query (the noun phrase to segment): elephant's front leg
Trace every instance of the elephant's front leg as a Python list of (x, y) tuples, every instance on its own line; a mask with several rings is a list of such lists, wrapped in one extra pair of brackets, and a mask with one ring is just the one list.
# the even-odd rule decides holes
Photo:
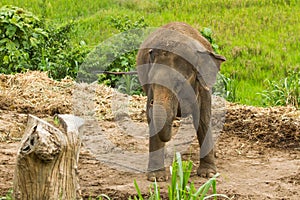
[(200, 124), (197, 134), (200, 147), (200, 164), (197, 170), (197, 174), (202, 177), (207, 177), (209, 178), (216, 174), (216, 170), (214, 154), (213, 147), (213, 141), (212, 134), (209, 127), (205, 127), (208, 125), (204, 124)]
[(149, 157), (148, 170), (147, 177), (149, 181), (153, 181), (155, 180), (159, 182), (164, 181), (165, 181), (168, 179), (164, 166), (164, 149), (165, 143), (161, 141), (157, 133), (149, 138)]
[(200, 148), (200, 165), (197, 171), (197, 174), (202, 177), (211, 177), (216, 174), (216, 168), (213, 147), (214, 149), (214, 144), (210, 124), (211, 126), (211, 95), (209, 91), (201, 91), (200, 116), (200, 118), (197, 131), (197, 136)]

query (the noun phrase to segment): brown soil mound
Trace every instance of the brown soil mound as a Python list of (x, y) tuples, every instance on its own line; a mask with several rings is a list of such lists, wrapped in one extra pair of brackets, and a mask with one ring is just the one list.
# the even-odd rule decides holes
[(246, 106), (236, 105), (232, 105), (227, 108), (226, 122), (224, 126), (224, 131), (230, 133), (255, 141), (260, 142), (268, 147), (289, 148), (294, 148), (299, 150), (300, 146), (300, 111), (295, 109), (294, 107), (277, 107), (265, 108)]

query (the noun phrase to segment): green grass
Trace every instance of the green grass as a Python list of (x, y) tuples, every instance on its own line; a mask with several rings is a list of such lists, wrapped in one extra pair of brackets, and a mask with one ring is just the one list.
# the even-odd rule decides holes
[(260, 93), (267, 88), (264, 80), (278, 81), (286, 76), (287, 71), (300, 67), (300, 57), (299, 53), (300, 43), (300, 0), (216, 0), (212, 1), (200, 0), (88, 0), (81, 1), (60, 0), (1, 0), (0, 6), (10, 4), (24, 8), (49, 21), (59, 24), (72, 20), (76, 22), (72, 39), (75, 44), (84, 40), (91, 49), (118, 31), (110, 25), (110, 17), (123, 17), (127, 16), (134, 21), (143, 16), (147, 24), (157, 27), (172, 21), (185, 21), (200, 31), (205, 27), (212, 29), (221, 54), (228, 59), (222, 66), (221, 72), (228, 77), (237, 81), (236, 101), (247, 105), (263, 105), (263, 100)]
[[(176, 152), (176, 159), (173, 161), (171, 169), (171, 181), (168, 186), (168, 196), (169, 200), (197, 200), (212, 199), (216, 200), (218, 196), (224, 199), (230, 199), (225, 195), (217, 193), (216, 182), (216, 178), (220, 175), (217, 174), (199, 187), (200, 188), (196, 188), (194, 184), (190, 179), (190, 175), (194, 164), (190, 160), (186, 161), (182, 161), (180, 153)], [(150, 188), (149, 196), (148, 200), (161, 200), (161, 195), (159, 186), (156, 180), (152, 185), (151, 190)], [(137, 192), (137, 196), (134, 196), (134, 200), (144, 200), (140, 189), (136, 181), (133, 181)], [(129, 200), (132, 200), (130, 197)]]

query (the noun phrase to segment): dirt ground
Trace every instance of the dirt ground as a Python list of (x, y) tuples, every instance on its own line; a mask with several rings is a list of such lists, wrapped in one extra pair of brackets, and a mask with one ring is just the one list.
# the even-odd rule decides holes
[[(27, 123), (27, 114), (31, 114), (47, 119), (58, 113), (72, 113), (87, 119), (82, 139), (82, 146), (79, 161), (79, 170), (80, 186), (84, 199), (94, 198), (101, 194), (106, 194), (112, 199), (125, 199), (136, 194), (133, 182), (135, 178), (144, 195), (148, 193), (151, 182), (146, 180), (145, 170), (147, 163), (147, 124), (145, 118), (145, 97), (139, 96), (128, 96), (117, 93), (112, 89), (101, 85), (76, 85), (69, 79), (58, 82), (49, 79), (46, 74), (38, 72), (29, 72), (24, 74), (10, 75), (0, 75), (0, 192), (0, 196), (4, 196), (12, 187), (16, 156), (21, 138)], [(221, 175), (217, 180), (217, 192), (228, 196), (234, 199), (299, 199), (300, 195), (300, 111), (290, 107), (282, 107), (262, 108), (223, 103), (217, 100), (212, 108), (217, 120), (212, 124), (222, 128), (215, 130), (215, 152), (218, 171)], [(196, 169), (199, 163), (199, 148), (195, 137), (190, 137), (187, 143), (181, 142), (185, 151), (181, 151), (184, 158), (191, 158), (194, 164), (191, 181), (198, 187), (207, 180), (196, 175)], [(174, 131), (178, 137), (176, 141), (182, 141), (193, 134), (189, 119), (178, 119), (173, 125)], [(168, 182), (159, 184), (162, 193), (166, 197)], [(184, 139), (180, 137), (181, 133), (185, 134)]]

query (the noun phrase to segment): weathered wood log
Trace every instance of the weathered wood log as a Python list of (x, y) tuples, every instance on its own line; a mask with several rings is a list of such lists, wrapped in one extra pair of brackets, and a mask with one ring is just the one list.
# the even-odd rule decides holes
[(80, 127), (83, 125), (83, 119), (72, 115), (57, 115), (59, 121), (62, 125), (64, 131), (62, 131), (47, 122), (32, 115), (29, 115), (27, 126), (18, 151), (14, 177), (13, 197), (16, 199), (27, 200), (60, 200), (58, 199), (68, 200), (81, 199), (80, 188), (79, 189), (77, 166), (81, 141), (80, 137), (81, 131)]

